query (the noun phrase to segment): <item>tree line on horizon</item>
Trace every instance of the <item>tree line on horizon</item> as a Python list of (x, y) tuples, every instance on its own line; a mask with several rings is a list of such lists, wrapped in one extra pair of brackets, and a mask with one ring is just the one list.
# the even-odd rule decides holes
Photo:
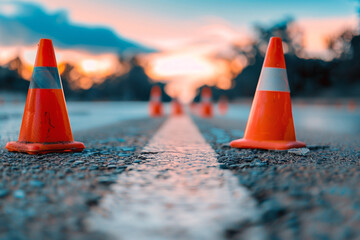
[[(347, 30), (338, 36), (329, 38), (327, 42), (330, 53), (334, 56), (332, 60), (328, 61), (320, 59), (309, 58), (304, 51), (302, 32), (296, 28), (296, 23), (291, 19), (286, 19), (269, 27), (255, 26), (258, 38), (245, 49), (241, 47), (233, 46), (239, 55), (244, 55), (249, 63), (239, 74), (235, 76), (232, 83), (233, 87), (228, 90), (222, 90), (212, 86), (215, 100), (221, 95), (225, 95), (230, 99), (253, 96), (255, 91), (265, 55), (264, 47), (272, 36), (280, 36), (287, 47), (285, 57), (291, 94), (295, 97), (359, 97), (360, 87), (360, 34)], [(128, 72), (120, 76), (114, 75), (109, 76), (102, 82), (94, 85), (88, 89), (72, 88), (70, 71), (75, 67), (67, 63), (61, 76), (65, 94), (68, 99), (81, 100), (125, 100), (129, 101), (139, 100), (144, 101), (148, 100), (151, 87), (156, 84), (149, 78), (135, 56), (127, 61), (119, 57), (119, 61), (125, 61), (130, 68)], [(0, 66), (0, 91), (19, 92), (27, 93), (29, 82), (22, 78), (20, 72), (23, 66), (19, 57), (4, 66)], [(169, 101), (170, 97), (164, 93), (163, 101)], [(157, 84), (164, 88), (164, 83), (155, 83)], [(9, 65), (16, 66), (10, 69)], [(198, 101), (198, 95), (195, 100)]]

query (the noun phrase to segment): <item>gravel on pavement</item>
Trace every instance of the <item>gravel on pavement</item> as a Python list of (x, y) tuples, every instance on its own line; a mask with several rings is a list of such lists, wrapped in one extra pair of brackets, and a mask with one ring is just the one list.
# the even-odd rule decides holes
[[(229, 141), (242, 137), (246, 122), (239, 122), (222, 118), (206, 119), (193, 118), (205, 138), (216, 152), (220, 168), (232, 171), (243, 186), (247, 187), (257, 204), (262, 216), (259, 221), (226, 229), (226, 238), (231, 239), (241, 239), (245, 231), (253, 225), (263, 226), (269, 239), (360, 239), (360, 196), (359, 192), (360, 172), (360, 137), (355, 134), (335, 134), (297, 129), (297, 139), (308, 143), (307, 148), (287, 151), (274, 151), (235, 149), (229, 147)], [(162, 119), (142, 119), (123, 122), (109, 126), (75, 133), (76, 140), (83, 141), (87, 147), (83, 153), (52, 154), (35, 156), (17, 153), (10, 153), (1, 148), (0, 167), (0, 239), (106, 239), (105, 234), (98, 232), (91, 232), (84, 226), (84, 220), (87, 216), (91, 207), (97, 206), (101, 198), (110, 192), (110, 185), (116, 182), (119, 173), (129, 170), (129, 165), (142, 162), (141, 151), (163, 122)]]
[(103, 195), (109, 193), (109, 186), (116, 181), (117, 175), (125, 171), (134, 162), (139, 160), (138, 155), (149, 139), (157, 130), (164, 119), (144, 119), (123, 122), (109, 126), (75, 133), (76, 140), (83, 141), (87, 148), (82, 153), (73, 153), (38, 155), (30, 155), (18, 153), (11, 153), (1, 148), (0, 167), (0, 239), (105, 239), (104, 234), (88, 231), (84, 225), (84, 219), (87, 215), (90, 207), (96, 206)]
[[(297, 130), (297, 139), (304, 141), (308, 144), (306, 149), (286, 151), (276, 151), (241, 149), (230, 148), (229, 141), (242, 137), (246, 122), (240, 122), (216, 118), (211, 120), (194, 118), (202, 133), (215, 150), (222, 168), (231, 170), (239, 179), (239, 183), (247, 187), (258, 202), (258, 206), (262, 212), (262, 223), (265, 227), (269, 239), (360, 239), (360, 193), (359, 189), (360, 175), (360, 136), (355, 134), (351, 135), (337, 135), (313, 131)], [(228, 230), (228, 239), (236, 239), (240, 236), (244, 228), (240, 227)]]

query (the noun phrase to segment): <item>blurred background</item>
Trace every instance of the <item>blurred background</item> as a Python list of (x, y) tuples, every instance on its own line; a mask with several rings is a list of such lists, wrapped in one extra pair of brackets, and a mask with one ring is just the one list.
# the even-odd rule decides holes
[[(197, 98), (201, 87), (207, 85), (213, 88), (215, 101), (221, 95), (227, 95), (231, 101), (254, 95), (268, 41), (271, 36), (278, 36), (283, 38), (289, 82), (293, 98), (317, 98), (331, 100), (335, 98), (350, 98), (359, 97), (360, 87), (360, 64), (359, 1), (353, 0), (285, 1), (279, 0), (273, 1), (257, 0), (253, 1), (229, 0), (220, 1), (210, 0), (191, 1), (139, 0), (128, 1), (122, 0), (77, 0), (36, 0), (32, 1), (0, 1), (0, 81), (1, 101), (26, 96), (36, 53), (36, 45), (40, 38), (49, 38), (53, 40), (66, 98), (70, 100), (148, 100), (151, 86), (158, 82), (168, 96), (177, 98), (186, 104)], [(171, 99), (165, 96), (164, 100)]]
[(58, 0), (8, 1), (0, 0), (0, 140), (15, 139), (19, 131), (28, 87), (31, 77), (39, 38), (49, 38), (53, 40), (73, 130), (91, 128), (121, 120), (149, 117), (147, 104), (152, 86), (157, 85), (162, 88), (164, 102), (176, 98), (183, 103), (198, 102), (201, 88), (211, 86), (214, 103), (221, 98), (231, 101), (226, 117), (242, 122), (239, 127), (244, 127), (249, 113), (269, 39), (274, 35), (282, 38), (293, 105), (295, 125), (299, 129), (339, 133), (360, 134), (360, 39), (359, 28), (360, 2), (356, 0), (318, 0), (288, 1), (196, 0), (171, 1), (163, 0), (76, 0)]

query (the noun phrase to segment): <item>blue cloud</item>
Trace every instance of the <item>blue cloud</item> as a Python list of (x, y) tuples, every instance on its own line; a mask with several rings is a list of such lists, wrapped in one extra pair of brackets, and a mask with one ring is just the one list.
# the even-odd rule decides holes
[(66, 10), (59, 10), (51, 13), (46, 11), (42, 6), (33, 3), (17, 2), (10, 2), (0, 3), (0, 45), (6, 46), (21, 45), (32, 45), (38, 42), (40, 38), (51, 38), (56, 46), (64, 48), (83, 49), (95, 53), (111, 52), (122, 53), (147, 52), (152, 50), (132, 41), (119, 36), (114, 31), (109, 28), (103, 27), (95, 27), (76, 24), (70, 21)]

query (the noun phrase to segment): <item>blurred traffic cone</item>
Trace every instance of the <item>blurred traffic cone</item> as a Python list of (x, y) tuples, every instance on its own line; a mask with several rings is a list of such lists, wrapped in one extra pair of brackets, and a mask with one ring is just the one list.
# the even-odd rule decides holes
[(348, 111), (353, 112), (356, 110), (356, 104), (355, 100), (350, 100), (348, 103)]
[(151, 117), (159, 117), (163, 116), (163, 105), (161, 101), (161, 97), (162, 93), (161, 92), (161, 88), (158, 86), (154, 86), (151, 90), (150, 96), (149, 109), (149, 113)]
[(265, 58), (262, 70), (257, 87), (251, 110), (243, 139), (240, 139), (230, 142), (231, 147), (240, 148), (249, 148), (272, 149), (283, 150), (293, 148), (305, 147), (305, 143), (296, 141), (292, 112), (290, 94), (287, 78), (285, 62), (282, 46), (281, 38), (273, 37), (270, 41)]
[(58, 70), (54, 51), (52, 41), (48, 39), (41, 39), (39, 45), (34, 68), (33, 73), (28, 92), (23, 118), (18, 142), (11, 142), (7, 143), (6, 148), (10, 151), (19, 152), (23, 152), (31, 154), (43, 154), (53, 152), (77, 152), (82, 151), (85, 147), (83, 143), (79, 142), (74, 142), (72, 132), (70, 126), (66, 105), (61, 82)]
[(171, 103), (171, 114), (174, 116), (182, 115), (184, 111), (183, 112), (183, 108), (181, 104), (177, 99), (173, 99)]
[(218, 105), (218, 110), (220, 114), (221, 115), (225, 115), (227, 113), (228, 109), (228, 100), (226, 96), (224, 95), (222, 95), (219, 100)]
[(208, 87), (203, 87), (201, 93), (201, 102), (199, 108), (200, 116), (204, 118), (209, 118), (213, 117), (213, 106), (211, 101), (212, 93), (211, 89)]

